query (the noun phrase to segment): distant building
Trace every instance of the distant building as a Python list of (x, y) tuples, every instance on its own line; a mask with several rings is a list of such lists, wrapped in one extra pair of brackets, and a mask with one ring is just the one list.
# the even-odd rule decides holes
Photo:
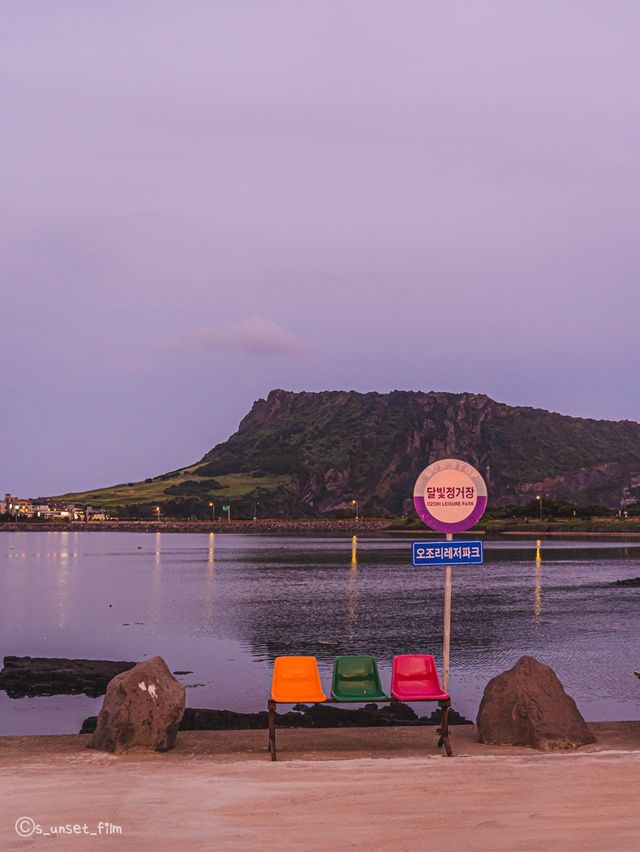
[(640, 501), (640, 473), (630, 473), (627, 486), (623, 489), (620, 502), (620, 508), (624, 509)]
[(33, 517), (33, 506), (32, 501), (18, 498), (6, 492), (4, 501), (5, 507), (5, 513), (11, 515), (25, 517)]
[(28, 518), (52, 521), (56, 520), (67, 521), (94, 521), (109, 520), (113, 517), (108, 514), (104, 508), (97, 509), (89, 505), (81, 506), (72, 503), (68, 504), (62, 503), (52, 504), (19, 498), (6, 492), (4, 500), (0, 501), (0, 515), (9, 515), (16, 519), (21, 518)]
[(112, 519), (112, 517), (104, 508), (100, 509), (96, 509), (92, 507), (88, 506), (86, 509), (86, 521), (104, 521)]
[(53, 505), (46, 503), (39, 503), (32, 500), (19, 498), (7, 492), (4, 500), (0, 502), (0, 514), (7, 514), (16, 518), (32, 518), (46, 520), (71, 520), (75, 521), (89, 519), (90, 506), (86, 508), (72, 504), (59, 504)]
[(33, 517), (40, 518), (47, 518), (50, 516), (51, 510), (48, 504), (33, 504)]

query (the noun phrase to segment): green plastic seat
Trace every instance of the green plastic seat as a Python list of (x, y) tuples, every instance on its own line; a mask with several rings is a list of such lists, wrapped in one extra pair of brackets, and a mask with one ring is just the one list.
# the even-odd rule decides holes
[(389, 701), (389, 697), (383, 691), (376, 662), (372, 656), (340, 656), (335, 659), (333, 672), (332, 689), (332, 695), (335, 701), (342, 703), (355, 702)]

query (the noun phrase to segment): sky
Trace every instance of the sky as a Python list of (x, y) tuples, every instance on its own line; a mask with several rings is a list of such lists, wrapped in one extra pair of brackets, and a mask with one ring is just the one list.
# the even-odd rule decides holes
[(152, 476), (191, 463), (232, 433), (253, 402), (273, 389), (433, 390), (486, 393), (494, 399), (587, 417), (640, 420), (639, 372), (640, 53), (637, 49), (640, 3), (622, 0), (492, 0), (438, 3), (427, 0), (263, 0), (76, 0), (4, 0), (0, 28), (0, 490), (24, 496), (55, 494)]

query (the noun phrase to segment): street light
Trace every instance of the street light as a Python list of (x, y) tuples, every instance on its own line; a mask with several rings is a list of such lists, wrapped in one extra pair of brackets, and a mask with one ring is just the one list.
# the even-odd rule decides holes
[(214, 503), (210, 501), (208, 504), (212, 511), (212, 522), (215, 522), (215, 507)]
[(259, 502), (255, 502), (254, 505), (254, 510), (253, 521), (256, 522), (257, 520), (257, 508), (260, 504)]
[(160, 506), (156, 506), (155, 510), (157, 514), (157, 520), (159, 523), (160, 519)]
[(355, 520), (357, 523), (359, 518), (358, 511), (358, 501), (355, 499), (352, 500), (352, 505), (354, 506), (355, 516)]
[(543, 514), (543, 500), (541, 495), (536, 495), (536, 500), (539, 501), (540, 519), (541, 520), (542, 520)]

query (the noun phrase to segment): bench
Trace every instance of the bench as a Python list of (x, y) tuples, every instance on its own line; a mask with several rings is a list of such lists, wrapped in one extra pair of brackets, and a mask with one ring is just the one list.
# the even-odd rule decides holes
[(317, 703), (357, 703), (402, 701), (417, 702), (437, 702), (441, 709), (438, 748), (444, 747), (449, 758), (453, 754), (449, 738), (448, 717), (451, 704), (450, 696), (442, 689), (434, 657), (423, 654), (395, 655), (392, 664), (391, 695), (387, 695), (383, 690), (376, 661), (373, 656), (340, 656), (335, 658), (330, 699), (323, 690), (316, 656), (283, 656), (275, 658), (271, 692), (268, 704), (268, 725), (269, 731), (268, 748), (273, 762), (277, 759), (276, 740), (276, 704)]

